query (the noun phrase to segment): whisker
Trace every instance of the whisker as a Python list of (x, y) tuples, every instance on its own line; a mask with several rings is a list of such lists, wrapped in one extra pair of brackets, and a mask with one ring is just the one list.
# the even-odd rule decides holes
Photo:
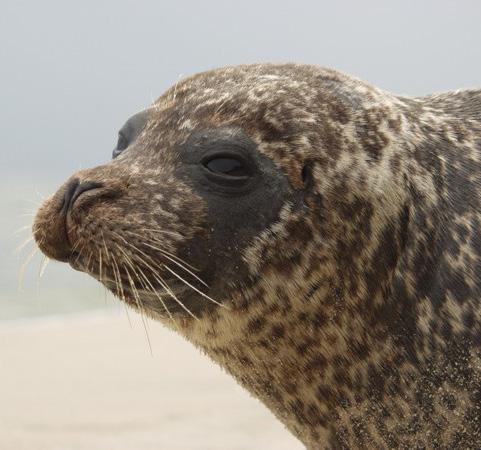
[[(180, 258), (173, 254), (160, 248), (159, 248), (145, 242), (142, 244), (158, 251), (162, 253), (165, 258), (182, 268), (185, 271), (191, 275), (207, 288), (210, 286), (206, 283), (199, 277), (194, 273), (187, 268), (181, 263), (183, 263), (187, 265), (194, 270), (198, 270)], [(129, 245), (134, 245), (129, 243), (119, 235), (116, 235), (123, 239), (125, 243)], [(143, 237), (143, 236), (130, 232), (128, 233), (136, 236)], [(141, 252), (141, 250), (137, 248), (134, 249)], [(178, 261), (174, 260), (173, 258), (180, 260)], [(142, 252), (145, 256), (149, 256)]]
[(18, 290), (21, 292), (23, 289), (23, 281), (24, 275), (26, 268), (31, 261), (34, 256), (39, 252), (39, 248), (35, 247), (31, 252), (26, 258), (25, 262), (22, 265), (19, 272), (18, 285)]
[[(120, 302), (124, 307), (125, 314), (127, 317), (127, 322), (129, 322), (129, 326), (132, 331), (134, 327), (132, 325), (132, 320), (130, 317), (129, 309), (126, 302)], [(150, 350), (151, 355), (152, 354), (152, 350)]]
[(41, 193), (38, 189), (37, 187), (35, 190), (35, 194), (36, 193), (39, 198), (40, 196), (40, 205), (47, 197)]
[[(115, 285), (116, 295), (120, 296), (124, 300), (123, 304), (129, 324), (130, 328), (132, 328), (132, 324), (131, 320), (126, 303), (122, 285), (121, 282), (120, 272), (116, 262), (112, 258), (112, 265)], [(99, 273), (98, 271), (99, 281), (102, 283), (109, 280), (104, 279), (103, 272), (103, 265), (102, 250), (103, 249), (99, 248)], [(106, 303), (107, 297), (107, 290), (104, 286), (104, 299)], [(108, 252), (103, 234), (102, 236), (103, 242), (106, 252)], [(119, 290), (119, 286), (121, 287), (121, 291)], [(107, 260), (108, 255), (106, 255)], [(115, 269), (116, 266), (117, 272)]]
[(98, 249), (99, 253), (99, 272), (98, 270), (99, 281), (102, 282), (103, 280), (103, 264), (102, 253), (102, 249), (100, 248)]
[[(43, 201), (44, 200), (37, 200), (25, 199), (21, 199), (21, 202), (24, 203), (28, 203), (33, 204), (36, 208), (40, 207)], [(27, 206), (26, 204), (25, 206)]]
[[(76, 251), (78, 248), (81, 242), (81, 240), (77, 240), (73, 246), (72, 247), (71, 253), (72, 251), (72, 253)], [(82, 247), (82, 250), (78, 250), (80, 251), (77, 253), (81, 253), (82, 252), (84, 247), (85, 247), (86, 244), (85, 241)]]
[(203, 297), (218, 305), (227, 309), (229, 309), (227, 306), (220, 303), (210, 297), (206, 294), (201, 291), (188, 282), (183, 278), (167, 266), (168, 265), (163, 264), (160, 266), (152, 260), (152, 258), (144, 252), (132, 244), (127, 241), (120, 235), (117, 233), (111, 232), (118, 237), (128, 246), (132, 248), (149, 259), (156, 267), (161, 268), (165, 268), (181, 281)]
[(126, 267), (124, 265), (123, 268), (126, 273), (128, 277), (129, 283), (130, 284), (133, 291), (137, 292), (137, 294), (133, 296), (135, 298), (141, 312), (141, 318), (144, 328), (149, 347), (151, 355), (153, 355), (152, 347), (149, 334), (148, 335), (148, 331), (145, 318), (143, 313), (143, 309), (141, 305), (140, 297), (138, 294), (138, 292), (135, 287), (135, 284), (132, 279)]
[[(168, 285), (158, 272), (150, 265), (143, 261), (142, 261), (149, 269), (154, 277), (157, 281), (178, 304), (190, 315), (197, 320), (199, 320), (197, 316), (190, 311), (175, 295)], [(155, 290), (153, 286), (147, 278), (147, 281), (155, 294), (162, 300)]]
[(141, 228), (140, 231), (145, 231), (162, 234), (168, 234), (172, 235), (176, 237), (183, 237), (183, 235), (181, 233), (172, 231), (156, 229), (145, 228)]
[[(145, 276), (139, 267), (137, 268), (147, 280), (152, 289), (152, 291), (159, 299), (164, 309), (167, 313), (174, 324), (178, 329), (178, 326), (170, 311), (165, 303), (155, 290), (148, 279)], [(121, 247), (117, 245), (117, 247), (123, 254), (127, 262), (136, 275), (138, 280), (141, 282), (137, 273), (133, 266), (133, 262), (132, 260)], [(148, 265), (145, 261), (139, 258), (143, 264), (147, 266), (152, 272), (153, 268)], [(174, 297), (184, 308), (184, 305), (174, 296)], [(166, 288), (171, 292), (170, 288)], [(142, 283), (144, 286), (146, 285)]]
[(141, 254), (150, 260), (153, 261), (153, 259), (147, 254), (134, 245), (129, 242), (122, 236), (115, 232), (112, 232), (113, 234), (123, 241), (126, 245), (134, 250), (138, 253)]
[(167, 265), (163, 264), (163, 267), (169, 271), (173, 275), (180, 280), (185, 284), (198, 293), (203, 297), (218, 305), (227, 309), (229, 309), (227, 306), (213, 299), (206, 294), (201, 291), (187, 281), (175, 272), (170, 268)]
[[(124, 309), (125, 312), (128, 320), (129, 326), (132, 330), (133, 328), (132, 323), (129, 312), (128, 307), (126, 303), (127, 302), (122, 302)], [(152, 350), (150, 349), (151, 354), (152, 354)]]
[(34, 237), (32, 236), (30, 236), (21, 244), (17, 247), (16, 246), (15, 252), (16, 254), (20, 253), (22, 249), (26, 247), (28, 244), (34, 240)]
[(199, 318), (185, 306), (185, 304), (178, 299), (170, 288), (165, 280), (163, 280), (157, 272), (153, 272), (153, 275), (156, 280), (179, 305), (192, 317), (197, 320), (199, 320)]
[[(120, 288), (120, 297), (123, 301), (124, 309), (126, 313), (130, 328), (132, 328), (132, 325), (130, 317), (126, 303), (126, 299), (121, 276), (119, 267), (115, 259), (113, 259), (114, 277), (116, 278), (117, 292), (119, 291), (119, 286)], [(150, 354), (151, 353), (152, 355), (152, 349), (150, 344), (150, 340), (147, 333), (147, 339), (149, 343)], [(114, 267), (115, 264), (115, 269)], [(145, 323), (144, 326), (145, 328)]]
[[(181, 258), (165, 249), (163, 245), (162, 246), (163, 242), (155, 238), (149, 238), (153, 241), (159, 244), (161, 248), (153, 247), (153, 248), (163, 252), (181, 263), (185, 264), (188, 267), (193, 270), (198, 271), (200, 270), (191, 265)], [(135, 233), (131, 232), (127, 232), (128, 234), (136, 236), (145, 239), (145, 236)], [(145, 245), (146, 245), (150, 246), (151, 245), (145, 242), (141, 242)]]
[[(77, 251), (77, 255), (75, 261), (76, 264), (79, 260), (79, 258), (83, 256), (83, 252), (86, 246), (86, 244), (85, 242), (82, 246), (82, 248)], [(76, 251), (74, 249), (78, 246), (79, 242), (77, 242), (72, 250), (72, 252)]]
[[(126, 272), (129, 283), (130, 284), (133, 295), (139, 309), (140, 310), (142, 310), (142, 307), (139, 294), (134, 282), (128, 270), (124, 265), (122, 269)], [(135, 270), (128, 260), (127, 265), (128, 263), (135, 274)]]
[[(152, 349), (150, 343), (150, 339), (148, 335), (147, 329), (147, 325), (144, 316), (144, 311), (142, 303), (139, 294), (138, 296), (138, 292), (135, 288), (135, 284), (131, 284), (130, 282), (131, 280), (129, 276), (129, 283), (130, 283), (133, 290), (134, 297), (141, 314), (141, 318), (145, 329), (147, 334), (147, 338), (149, 342), (149, 346), (152, 354)], [(102, 236), (103, 242), (106, 252), (108, 252), (103, 233), (102, 232)], [(117, 265), (117, 267), (118, 275), (121, 282), (120, 270), (119, 272), (118, 266)], [(122, 251), (122, 250), (118, 245), (114, 244), (118, 249)], [(135, 274), (135, 270), (131, 264), (131, 267)], [(123, 267), (124, 271), (128, 271), (127, 270), (125, 266)], [(125, 300), (125, 296), (121, 297)], [(123, 286), (122, 288), (122, 293), (123, 291)], [(114, 269), (114, 273), (115, 275), (115, 271)]]
[[(107, 305), (107, 301), (106, 290), (105, 286), (103, 284), (103, 266), (102, 249), (98, 247), (98, 258), (99, 264), (98, 275), (98, 279), (102, 288), (104, 292), (104, 301), (105, 305)], [(129, 322), (130, 324), (130, 319), (128, 316)]]
[(91, 272), (90, 266), (92, 255), (93, 257), (93, 252), (91, 252), (90, 251), (89, 256), (86, 263), (86, 267), (88, 272)]
[(167, 306), (161, 297), (156, 291), (148, 278), (143, 272), (139, 267), (138, 269), (144, 279), (148, 284), (151, 288), (147, 290), (149, 290), (158, 298), (166, 312), (168, 313), (169, 317), (175, 325), (177, 329), (179, 329), (178, 325), (176, 322)]
[[(104, 237), (102, 232), (102, 240), (105, 251), (105, 261), (111, 261), (110, 253), (108, 251)], [(116, 289), (117, 287), (117, 280), (115, 279), (116, 275), (115, 271), (113, 270), (114, 277), (114, 281), (110, 277), (103, 280), (101, 281), (105, 281), (109, 282), (112, 281), (116, 284)], [(113, 267), (113, 263), (112, 261), (112, 265)]]
[(37, 298), (39, 297), (40, 287), (40, 281), (50, 260), (46, 255), (42, 255), (41, 264), (40, 262), (39, 270), (37, 274), (36, 286), (36, 290)]
[(48, 265), (51, 259), (44, 255), (43, 256), (43, 257), (39, 272), (38, 277), (38, 279), (41, 279), (43, 276)]
[(13, 235), (16, 235), (22, 232), (23, 231), (27, 230), (31, 230), (32, 226), (31, 223), (30, 225), (26, 225), (21, 227), (15, 231), (14, 230)]
[(105, 251), (107, 260), (108, 259), (110, 259), (110, 257), (108, 249), (106, 244), (105, 239), (103, 232), (101, 233), (102, 237), (103, 244)]
[(120, 274), (115, 258), (111, 259), (112, 264), (113, 272), (115, 280), (117, 296), (118, 296), (123, 299), (125, 299), (123, 291), (123, 289)]
[(204, 285), (204, 286), (208, 288), (209, 286), (199, 277), (180, 263), (176, 261), (167, 255), (163, 250), (151, 245), (147, 243), (143, 244), (160, 252), (161, 252), (164, 257), (178, 266), (191, 275)]

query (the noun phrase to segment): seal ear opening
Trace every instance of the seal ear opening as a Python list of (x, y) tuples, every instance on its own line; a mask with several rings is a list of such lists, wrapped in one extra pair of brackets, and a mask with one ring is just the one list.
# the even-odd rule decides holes
[(314, 173), (315, 161), (309, 160), (305, 162), (302, 170), (301, 175), (303, 183), (303, 189), (302, 194), (304, 207), (308, 208), (309, 210), (314, 211), (322, 218), (323, 204), (321, 195), (317, 192), (314, 181)]
[(301, 175), (303, 184), (304, 191), (307, 193), (307, 192), (311, 192), (313, 184), (313, 162), (309, 160), (310, 161), (306, 161), (302, 169)]

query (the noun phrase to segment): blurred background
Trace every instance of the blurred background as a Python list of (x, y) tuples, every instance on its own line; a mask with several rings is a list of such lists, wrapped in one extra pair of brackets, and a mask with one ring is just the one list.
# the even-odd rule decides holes
[(84, 2), (0, 0), (0, 399), (0, 448), (72, 449), (169, 448), (301, 448), (264, 408), (195, 350), (153, 322), (148, 327), (152, 356), (141, 320), (132, 312), (128, 313), (89, 278), (65, 265), (50, 263), (46, 269), (32, 242), (27, 242), (34, 213), (42, 199), (54, 191), (73, 171), (108, 161), (120, 127), (129, 116), (150, 103), (181, 77), (218, 66), (258, 62), (297, 62), (329, 66), (351, 74), (395, 93), (418, 96), (440, 91), (481, 86), (481, 4), (478, 0), (373, 1), (229, 1), (143, 1), (101, 0)]

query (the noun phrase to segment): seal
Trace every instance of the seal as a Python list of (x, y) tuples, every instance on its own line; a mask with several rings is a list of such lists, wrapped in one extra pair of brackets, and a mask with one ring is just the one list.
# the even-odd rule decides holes
[(396, 96), (333, 70), (313, 66), (260, 64), (222, 68), (195, 75), (176, 84), (148, 108), (130, 119), (121, 130), (112, 162), (76, 173), (39, 209), (33, 229), (37, 244), (48, 257), (66, 262), (98, 279), (125, 302), (183, 335), (223, 367), (250, 392), (261, 400), (308, 448), (478, 448), (481, 441), (481, 164), (481, 90), (466, 90), (415, 98)]

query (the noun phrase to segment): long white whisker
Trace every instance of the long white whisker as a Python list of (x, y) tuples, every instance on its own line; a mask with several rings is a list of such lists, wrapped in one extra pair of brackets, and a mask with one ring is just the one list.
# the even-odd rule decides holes
[[(123, 301), (124, 309), (126, 313), (130, 328), (132, 328), (132, 325), (126, 302), (127, 304), (125, 294), (123, 287), (122, 280), (119, 267), (115, 259), (113, 259), (113, 263), (114, 275), (116, 279), (117, 289), (117, 293), (119, 289), (120, 286), (120, 296)], [(147, 337), (147, 341), (148, 339), (150, 352), (152, 355), (152, 349), (150, 344), (150, 340), (146, 329)], [(142, 318), (143, 320), (143, 315)], [(145, 323), (144, 326), (145, 328)]]
[(36, 290), (37, 296), (39, 296), (40, 286), (40, 280), (43, 273), (49, 261), (49, 259), (44, 255), (42, 255), (42, 259), (41, 262), (37, 276), (36, 285)]
[[(183, 278), (167, 266), (168, 265), (163, 264), (160, 266), (153, 262), (153, 264), (160, 268), (165, 268), (185, 284), (201, 295), (201, 296), (222, 307), (229, 309), (227, 306), (220, 303), (210, 297), (206, 294), (201, 291), (188, 282)], [(139, 249), (132, 244), (127, 241), (120, 235), (114, 232), (112, 233), (117, 236), (128, 246), (132, 248), (152, 261), (152, 258), (144, 252)]]
[(46, 198), (46, 196), (41, 193), (40, 192), (37, 187), (35, 191), (38, 197), (40, 197), (40, 205)]
[(23, 199), (21, 201), (22, 203), (25, 202), (35, 205), (37, 207), (39, 207), (42, 203), (43, 199), (39, 200)]
[[(158, 294), (153, 287), (150, 282), (145, 276), (145, 275), (138, 266), (136, 270), (140, 271), (151, 287), (153, 292), (159, 299), (164, 309), (167, 313), (177, 328), (178, 328), (178, 324), (176, 322), (167, 306), (163, 300)], [(136, 272), (133, 266), (133, 262), (131, 259), (121, 247), (117, 245), (117, 247), (123, 254), (127, 262), (136, 275), (140, 282), (139, 276)], [(148, 270), (154, 271), (154, 269), (143, 260), (137, 256), (143, 264), (150, 268)], [(186, 308), (174, 295), (171, 290), (167, 286), (167, 289), (175, 299), (177, 301), (185, 308)], [(187, 311), (192, 314), (188, 309)]]
[(151, 288), (147, 290), (149, 290), (158, 298), (166, 312), (168, 313), (169, 317), (178, 329), (179, 329), (177, 322), (176, 322), (167, 306), (160, 295), (158, 294), (152, 285), (149, 279), (148, 278), (140, 268), (138, 268), (138, 270), (141, 274), (145, 281), (150, 287)]
[(22, 232), (23, 231), (27, 230), (31, 230), (32, 226), (33, 225), (27, 225), (23, 226), (16, 230), (13, 234), (14, 235), (16, 235)]
[(133, 292), (136, 292), (136, 296), (134, 293), (134, 297), (141, 312), (141, 318), (144, 328), (149, 347), (151, 355), (153, 355), (152, 347), (145, 318), (144, 316), (143, 309), (138, 292), (135, 287), (135, 284), (132, 279), (127, 269), (124, 265), (123, 268), (126, 273)]
[[(146, 334), (151, 354), (153, 354), (149, 335), (148, 334), (148, 327), (144, 315), (144, 309), (139, 295), (135, 288), (135, 284), (131, 282), (131, 278), (125, 265), (123, 268), (126, 272), (128, 276), (129, 280), (129, 284), (131, 284), (135, 300), (140, 311), (141, 318)], [(108, 250), (106, 246), (105, 239), (102, 232), (103, 243), (107, 253)], [(122, 250), (119, 246), (115, 244), (118, 249), (122, 251)], [(120, 270), (119, 272), (119, 278), (121, 282)], [(132, 270), (135, 272), (133, 266), (131, 266)], [(121, 284), (122, 292), (123, 294), (123, 288)], [(121, 297), (125, 300), (124, 296)], [(117, 268), (118, 271), (118, 265)], [(115, 274), (115, 269), (114, 272)]]
[[(186, 266), (193, 270), (198, 271), (200, 271), (198, 269), (191, 265), (181, 258), (174, 254), (170, 252), (163, 246), (163, 242), (158, 239), (149, 237), (151, 238), (149, 239), (159, 244), (161, 248), (153, 247), (154, 248), (165, 253)], [(136, 233), (128, 232), (128, 234), (136, 236), (145, 239), (146, 237), (142, 235)], [(150, 245), (143, 241), (142, 243), (146, 245)]]
[[(169, 252), (161, 248), (152, 245), (145, 242), (143, 242), (143, 245), (147, 246), (160, 252), (161, 252), (164, 257), (178, 266), (188, 273), (196, 279), (207, 288), (210, 287), (203, 280), (190, 270), (181, 263), (183, 263), (187, 265), (194, 270), (198, 270), (181, 259)], [(149, 256), (136, 247), (135, 249), (151, 259)], [(123, 239), (126, 244), (131, 246), (133, 245), (129, 243), (119, 235), (118, 236)], [(133, 233), (129, 233), (140, 237), (144, 237), (143, 236)], [(178, 261), (174, 260), (173, 258), (180, 260)]]
[(199, 320), (199, 318), (193, 313), (177, 298), (173, 292), (159, 274), (155, 271), (154, 270), (152, 274), (157, 281), (167, 292), (188, 314), (194, 318), (194, 319)]
[(204, 285), (204, 286), (208, 288), (209, 286), (199, 277), (180, 263), (176, 261), (167, 255), (163, 250), (151, 245), (147, 243), (143, 244), (160, 252), (161, 252), (164, 257), (178, 266), (191, 275)]
[(172, 235), (178, 238), (179, 237), (183, 237), (183, 235), (181, 233), (172, 231), (155, 229), (146, 228), (142, 228), (139, 230), (143, 231), (147, 231), (155, 233), (163, 234), (167, 234)]
[(89, 256), (86, 263), (86, 267), (88, 272), (91, 272), (90, 265), (93, 254), (93, 252), (91, 252), (90, 251)]
[(103, 249), (99, 248), (99, 271), (98, 273), (99, 277), (99, 281), (102, 282), (103, 280), (103, 265), (102, 250)]
[(40, 267), (38, 278), (41, 279), (43, 276), (48, 265), (51, 259), (44, 255), (43, 258), (42, 263)]
[(25, 261), (22, 265), (19, 272), (18, 285), (18, 290), (21, 291), (23, 290), (23, 281), (25, 270), (27, 266), (35, 255), (36, 255), (39, 250), (38, 248), (34, 248), (31, 252), (27, 257)]
[(116, 283), (116, 289), (118, 293), (120, 293), (119, 297), (125, 300), (125, 297), (121, 278), (119, 268), (115, 259), (113, 257), (112, 262), (112, 266)]
[(184, 283), (203, 297), (216, 304), (227, 309), (229, 309), (227, 306), (213, 299), (206, 294), (201, 291), (187, 281), (175, 272), (170, 268), (167, 265), (163, 264), (163, 267)]
[(15, 252), (16, 254), (20, 253), (22, 249), (26, 247), (28, 244), (34, 240), (34, 237), (32, 236), (30, 236), (21, 244), (17, 247), (16, 246)]

